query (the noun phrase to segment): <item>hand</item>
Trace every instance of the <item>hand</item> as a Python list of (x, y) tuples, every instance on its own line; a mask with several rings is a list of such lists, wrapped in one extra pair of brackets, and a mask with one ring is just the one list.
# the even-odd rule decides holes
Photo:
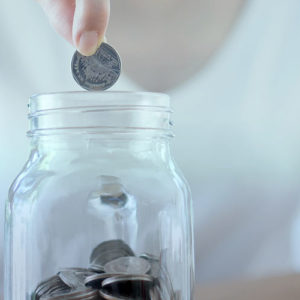
[(87, 56), (93, 54), (103, 41), (109, 18), (110, 6), (109, 0), (36, 0), (40, 3), (49, 19), (51, 25), (55, 28), (57, 32), (78, 49), (80, 53)]

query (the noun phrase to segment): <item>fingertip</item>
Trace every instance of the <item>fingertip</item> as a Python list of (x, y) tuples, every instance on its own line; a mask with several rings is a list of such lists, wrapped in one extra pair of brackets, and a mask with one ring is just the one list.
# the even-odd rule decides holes
[(94, 31), (86, 31), (81, 34), (78, 44), (76, 45), (79, 52), (83, 55), (87, 56), (91, 55), (95, 53), (97, 49), (99, 41), (99, 36), (98, 32)]
[(76, 7), (74, 16), (73, 27), (73, 43), (81, 54), (88, 56), (94, 54), (103, 41), (109, 17), (109, 0), (76, 0)]

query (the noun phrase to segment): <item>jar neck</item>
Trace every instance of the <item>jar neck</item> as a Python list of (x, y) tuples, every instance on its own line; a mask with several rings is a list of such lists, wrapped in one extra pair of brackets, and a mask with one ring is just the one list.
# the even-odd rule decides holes
[(108, 159), (114, 159), (112, 153), (117, 157), (116, 153), (121, 157), (140, 157), (144, 154), (149, 158), (151, 151), (154, 155), (164, 157), (169, 151), (169, 140), (172, 135), (170, 117), (171, 113), (169, 97), (163, 94), (131, 92), (66, 92), (31, 96), (29, 106), (29, 114), (30, 128), (27, 135), (31, 138), (32, 149), (41, 154), (51, 154), (51, 157), (66, 156), (81, 157), (85, 156), (85, 159), (101, 157)]

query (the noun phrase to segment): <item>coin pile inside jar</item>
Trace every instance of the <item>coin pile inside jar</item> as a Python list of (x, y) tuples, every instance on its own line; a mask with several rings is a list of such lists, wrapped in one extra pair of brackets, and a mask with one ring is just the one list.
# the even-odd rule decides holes
[(116, 300), (127, 300), (131, 299), (144, 300), (157, 300), (176, 299), (169, 276), (165, 270), (161, 265), (158, 257), (146, 253), (139, 256), (136, 256), (130, 247), (123, 240), (109, 240), (98, 245), (92, 252), (90, 256), (90, 263), (88, 268), (66, 268), (61, 270), (54, 276), (38, 284), (35, 290), (32, 294), (31, 300), (60, 300), (64, 299), (73, 300), (95, 300), (99, 299)]

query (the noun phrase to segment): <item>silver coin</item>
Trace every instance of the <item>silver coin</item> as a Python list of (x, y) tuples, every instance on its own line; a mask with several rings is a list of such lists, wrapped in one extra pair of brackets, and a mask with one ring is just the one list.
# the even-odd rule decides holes
[(135, 255), (131, 248), (124, 242), (121, 240), (110, 240), (101, 243), (93, 249), (93, 250), (90, 257), (90, 265), (89, 267), (94, 270), (100, 270), (98, 271), (104, 270), (104, 265), (109, 262), (117, 258), (127, 256), (133, 256)]
[(139, 299), (150, 300), (150, 290), (153, 285), (153, 278), (148, 275), (132, 275), (126, 274), (128, 275), (120, 275), (112, 277), (105, 279), (102, 283), (102, 291), (104, 291), (110, 295), (118, 298), (127, 299), (127, 298), (132, 299)]
[(149, 272), (148, 273), (155, 278), (158, 278), (160, 276), (160, 272), (161, 268), (160, 265), (160, 261), (158, 257), (147, 253), (143, 253), (145, 254), (140, 255), (140, 257), (148, 261), (151, 266), (151, 268)]
[(108, 250), (123, 249), (128, 252), (130, 256), (134, 256), (134, 254), (130, 247), (123, 241), (119, 239), (114, 239), (116, 240), (111, 240), (105, 241), (96, 246), (93, 250), (90, 257), (90, 262), (94, 260), (102, 253)]
[(63, 299), (67, 300), (92, 299), (98, 299), (98, 294), (97, 290), (95, 290), (88, 288), (80, 288), (65, 292), (58, 292), (52, 293), (49, 295), (44, 296), (40, 299), (43, 300), (59, 300)]
[[(116, 276), (116, 274), (103, 273), (101, 274), (95, 274), (87, 277), (84, 282), (86, 286), (91, 287), (97, 289), (101, 288), (101, 285), (104, 280), (111, 277)], [(122, 274), (117, 274), (120, 275)]]
[(116, 297), (110, 294), (106, 291), (102, 290), (99, 290), (99, 293), (102, 298), (108, 300), (131, 300), (133, 299), (128, 298), (127, 299), (123, 297), (122, 298), (118, 297)]
[(118, 54), (115, 49), (106, 43), (102, 43), (94, 55), (90, 56), (84, 56), (77, 51), (75, 52), (73, 56), (71, 65), (72, 69), (72, 73), (75, 80), (81, 87), (87, 90), (91, 90), (95, 91), (100, 90), (105, 90), (109, 88), (118, 80), (121, 70), (121, 63), (120, 58)]
[(70, 287), (65, 284), (60, 278), (58, 275), (51, 277), (40, 283), (38, 285), (35, 290), (32, 294), (32, 298), (33, 300), (37, 300), (41, 299), (41, 297), (49, 295), (52, 293), (57, 292), (66, 292), (70, 291)]
[(103, 273), (104, 271), (104, 267), (96, 262), (95, 263), (89, 264), (89, 269), (94, 272), (97, 273)]
[(124, 193), (117, 195), (100, 195), (100, 199), (102, 204), (103, 204), (117, 208), (121, 208), (125, 206), (128, 200), (128, 196)]
[(85, 287), (83, 286), (85, 286), (84, 282), (86, 278), (96, 273), (86, 270), (75, 270), (69, 269), (71, 270), (65, 270), (58, 273), (58, 274), (60, 278), (65, 284), (71, 288)]
[(137, 257), (131, 256), (127, 256), (129, 257), (121, 257), (113, 260), (105, 264), (104, 268), (105, 272), (110, 273), (132, 274), (145, 274), (150, 270), (151, 266), (145, 259)]
[(60, 272), (64, 271), (68, 271), (83, 272), (87, 272), (90, 270), (86, 268), (72, 267), (68, 267), (70, 268), (62, 268), (61, 267)]
[(145, 274), (146, 275), (135, 275), (127, 274), (124, 274), (120, 275), (115, 275), (106, 279), (102, 282), (102, 287), (106, 287), (112, 284), (127, 282), (135, 282), (133, 281), (148, 283), (153, 283), (153, 277), (150, 276)]
[(112, 260), (121, 257), (126, 256), (130, 256), (128, 251), (127, 250), (122, 248), (118, 248), (114, 249), (115, 248), (112, 248), (105, 250), (100, 253), (98, 253), (98, 256), (93, 260), (90, 262), (92, 263), (97, 261), (98, 265), (100, 263), (103, 265)]
[(152, 254), (146, 253), (144, 253), (139, 256), (148, 260), (158, 261), (158, 263), (160, 259), (158, 258), (160, 257)]
[(103, 253), (92, 262), (90, 263), (89, 268), (93, 269), (93, 270), (101, 272), (102, 270), (106, 271), (104, 269), (104, 265), (109, 262), (117, 258), (121, 257), (128, 256), (128, 253), (124, 251), (118, 250), (114, 251), (114, 250), (110, 251), (107, 251)]
[(128, 253), (128, 256), (133, 256), (135, 255), (131, 248), (122, 240), (118, 239), (114, 239), (116, 240), (111, 240), (105, 241), (96, 246), (93, 250), (90, 257), (90, 261), (92, 261), (96, 258), (102, 253), (106, 251), (110, 251), (117, 250), (121, 249)]

